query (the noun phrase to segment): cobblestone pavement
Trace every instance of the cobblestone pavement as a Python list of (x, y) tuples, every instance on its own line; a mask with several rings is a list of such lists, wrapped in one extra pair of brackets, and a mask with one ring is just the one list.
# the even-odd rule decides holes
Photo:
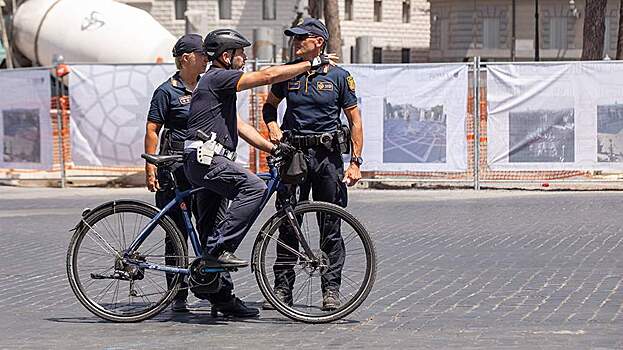
[[(208, 304), (194, 299), (192, 314), (178, 316), (167, 310), (152, 320), (134, 324), (114, 324), (94, 317), (77, 302), (68, 285), (65, 273), (65, 255), (72, 227), (83, 207), (118, 198), (135, 198), (150, 201), (151, 196), (142, 189), (25, 189), (0, 187), (0, 325), (0, 348), (127, 349), (215, 348), (248, 349), (390, 348), (397, 349), (417, 348), (574, 349), (623, 349), (623, 227), (622, 222), (623, 196), (616, 192), (579, 192), (440, 191), (351, 191), (350, 209), (373, 233), (379, 257), (377, 281), (373, 291), (361, 308), (346, 320), (326, 325), (309, 325), (293, 322), (275, 312), (264, 311), (259, 319), (241, 321), (210, 317)], [(262, 298), (250, 273), (246, 270), (234, 274), (237, 295), (258, 306)], [(252, 237), (247, 237), (240, 251), (243, 257), (249, 257)]]

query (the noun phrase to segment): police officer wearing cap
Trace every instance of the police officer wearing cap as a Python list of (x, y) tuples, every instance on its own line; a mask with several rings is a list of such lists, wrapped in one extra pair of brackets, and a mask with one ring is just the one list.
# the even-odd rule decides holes
[[(170, 155), (183, 153), (184, 142), (187, 136), (187, 125), (190, 105), (191, 95), (198, 81), (200, 74), (204, 73), (207, 65), (207, 58), (203, 52), (201, 35), (196, 34), (187, 34), (178, 39), (173, 49), (173, 54), (178, 71), (155, 90), (151, 101), (147, 119), (145, 139), (145, 153), (155, 154), (159, 143), (160, 147), (160, 154)], [(193, 210), (202, 241), (205, 243), (205, 232), (211, 231), (218, 216), (224, 214), (226, 202), (217, 202), (212, 198), (205, 197), (202, 201), (207, 204), (198, 213), (196, 206), (192, 206), (190, 202), (185, 203)], [(164, 177), (159, 181), (156, 166), (146, 163), (146, 181), (149, 191), (156, 192), (155, 201), (158, 208), (162, 208), (175, 197), (175, 191), (171, 184), (166, 184)], [(178, 312), (189, 312), (186, 302), (188, 293), (187, 285), (184, 281), (171, 306), (172, 310)], [(172, 166), (173, 173), (180, 190), (190, 189), (190, 184), (185, 176), (182, 162)], [(186, 238), (187, 233), (181, 208), (172, 208), (168, 213)], [(165, 243), (165, 256), (174, 249), (168, 240)], [(164, 130), (158, 143), (159, 133), (164, 126)], [(201, 193), (196, 196), (210, 196), (207, 194)], [(166, 281), (171, 281), (168, 275)]]
[[(185, 171), (193, 187), (205, 187), (217, 195), (231, 200), (225, 216), (208, 239), (207, 247), (202, 258), (206, 264), (219, 264), (226, 267), (240, 267), (247, 266), (248, 262), (236, 257), (234, 253), (257, 216), (266, 187), (265, 183), (257, 176), (234, 161), (239, 136), (253, 146), (272, 154), (282, 153), (284, 146), (277, 146), (265, 139), (251, 126), (238, 117), (236, 109), (236, 93), (251, 88), (284, 81), (329, 61), (327, 56), (314, 57), (309, 60), (290, 65), (276, 66), (253, 72), (243, 72), (246, 60), (245, 48), (252, 44), (234, 29), (221, 29), (210, 32), (205, 38), (204, 49), (212, 65), (201, 78), (192, 96), (188, 126), (188, 138), (185, 145)], [(248, 307), (238, 298), (231, 294), (229, 298), (212, 303), (213, 314), (219, 312), (227, 316), (251, 317), (259, 315), (258, 309)], [(210, 139), (210, 156), (204, 156), (203, 150), (208, 144), (205, 139), (207, 135)], [(198, 201), (200, 207), (205, 203)]]
[[(304, 182), (300, 185), (299, 201), (308, 200), (310, 189), (314, 200), (330, 202), (346, 208), (347, 202), (347, 186), (353, 186), (361, 177), (360, 167), (362, 163), (363, 129), (355, 91), (355, 82), (349, 72), (331, 64), (324, 64), (316, 69), (301, 74), (287, 81), (273, 85), (263, 108), (263, 118), (269, 128), (269, 139), (277, 145), (282, 138), (284, 130), (290, 133), (289, 142), (298, 148), (303, 149), (307, 157), (308, 175)], [(343, 262), (344, 243), (338, 225), (328, 224), (324, 227), (335, 228), (327, 232), (320, 232), (324, 243), (322, 248), (329, 258), (331, 266), (336, 266), (331, 272), (322, 276), (321, 281), (323, 296), (322, 310), (332, 310), (340, 307), (339, 292)], [(329, 34), (324, 24), (315, 18), (308, 18), (284, 32), (286, 36), (292, 37), (294, 54), (298, 60), (307, 60), (323, 53)], [(292, 304), (292, 291), (295, 280), (294, 264), (297, 258), (287, 250), (278, 245), (276, 262), (273, 267), (275, 274), (275, 294), (287, 304)], [(288, 103), (281, 128), (277, 123), (277, 107), (284, 97)], [(296, 249), (297, 241), (289, 238), (293, 236), (280, 228), (280, 240), (287, 242)], [(345, 172), (341, 153), (350, 151), (350, 163)], [(341, 125), (340, 119), (341, 111), (346, 115), (351, 129)], [(296, 187), (292, 187), (289, 195), (293, 204)], [(272, 305), (265, 301), (263, 309), (273, 309)]]

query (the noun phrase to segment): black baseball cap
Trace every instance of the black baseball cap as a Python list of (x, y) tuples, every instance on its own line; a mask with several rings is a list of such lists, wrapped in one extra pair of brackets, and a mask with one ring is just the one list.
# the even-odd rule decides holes
[(186, 34), (179, 38), (174, 47), (172, 51), (173, 57), (178, 57), (185, 53), (199, 52), (203, 52), (203, 40), (200, 34)]
[(284, 31), (285, 36), (306, 35), (315, 35), (321, 37), (327, 41), (329, 37), (329, 33), (325, 25), (319, 20), (315, 18), (305, 18), (296, 25)]

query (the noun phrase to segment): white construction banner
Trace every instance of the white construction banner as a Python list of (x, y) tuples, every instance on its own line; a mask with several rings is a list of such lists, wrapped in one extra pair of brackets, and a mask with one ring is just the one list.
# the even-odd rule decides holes
[[(144, 138), (147, 115), (154, 90), (176, 72), (175, 66), (170, 64), (160, 64), (158, 65), (72, 65), (70, 78), (71, 118), (72, 159), (76, 165), (97, 166), (141, 166), (145, 162), (140, 156), (144, 151)], [(240, 93), (238, 103), (242, 118), (248, 119), (248, 93)], [(248, 146), (241, 141), (238, 151), (240, 162), (248, 162)]]
[(18, 69), (14, 70), (0, 70), (0, 123), (0, 168), (31, 169), (51, 169), (53, 160), (53, 140), (50, 113), (51, 90), (50, 73), (49, 69), (31, 69), (23, 70)]
[(487, 132), (488, 136), (487, 157), (491, 170), (623, 170), (623, 63), (612, 61), (593, 62), (573, 62), (514, 64), (487, 64), (487, 85), (488, 115)]
[(354, 78), (364, 127), (363, 170), (374, 171), (414, 171), (418, 172), (441, 171), (466, 171), (467, 165), (466, 117), (467, 112), (468, 68), (467, 64), (402, 64), (398, 65), (345, 65)]

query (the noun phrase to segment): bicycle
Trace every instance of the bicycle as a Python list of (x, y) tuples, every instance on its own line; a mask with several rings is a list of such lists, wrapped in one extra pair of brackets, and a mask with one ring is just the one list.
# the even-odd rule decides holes
[[(221, 272), (237, 270), (213, 265), (201, 265), (202, 248), (190, 218), (189, 211), (183, 200), (206, 188), (199, 188), (181, 191), (175, 186), (176, 197), (161, 210), (145, 202), (127, 199), (117, 200), (102, 204), (92, 210), (84, 209), (81, 219), (73, 229), (75, 231), (68, 248), (66, 264), (68, 277), (72, 290), (82, 305), (97, 317), (116, 322), (137, 322), (151, 318), (168, 306), (177, 292), (183, 279), (187, 278), (191, 286), (217, 288)], [(327, 323), (343, 318), (358, 308), (370, 293), (376, 274), (376, 258), (374, 245), (366, 229), (355, 217), (339, 206), (330, 203), (309, 201), (294, 203), (281, 201), (280, 209), (263, 224), (255, 240), (252, 251), (251, 268), (262, 294), (280, 313), (294, 320), (309, 323)], [(295, 274), (292, 305), (277, 298), (272, 284), (274, 277), (273, 265), (291, 267)], [(341, 304), (337, 309), (325, 310), (318, 306), (322, 300), (322, 278), (329, 273), (335, 273), (339, 268), (341, 275), (339, 297)], [(287, 189), (280, 179), (278, 167), (288, 160), (281, 157), (268, 157), (269, 173), (259, 175), (268, 184), (260, 212), (275, 192)], [(341, 229), (344, 247), (338, 258), (343, 264), (331, 263), (331, 259), (323, 249), (323, 231)], [(175, 180), (170, 169), (171, 165), (182, 160), (181, 155), (166, 155), (160, 156), (143, 154), (142, 158), (155, 165), (175, 184)], [(189, 256), (187, 246), (180, 231), (166, 213), (176, 204), (182, 209), (187, 231), (195, 256)], [(163, 255), (165, 241), (171, 242), (174, 249)], [(298, 241), (298, 249), (287, 243), (283, 239)], [(277, 254), (277, 246), (288, 254)]]

